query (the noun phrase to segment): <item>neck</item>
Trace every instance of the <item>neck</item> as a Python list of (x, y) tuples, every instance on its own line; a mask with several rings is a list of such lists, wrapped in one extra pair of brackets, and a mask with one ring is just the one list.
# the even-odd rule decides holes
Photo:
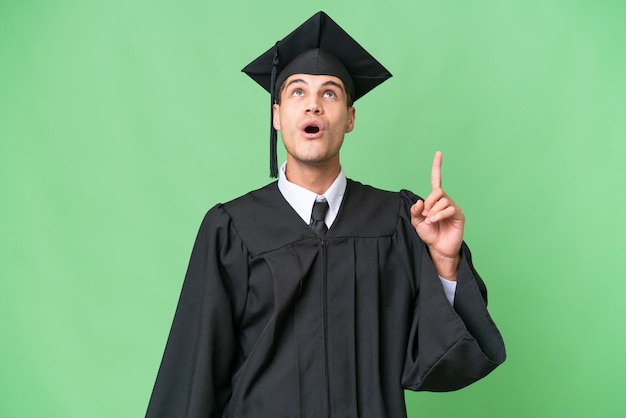
[(287, 180), (295, 184), (305, 188), (319, 195), (324, 194), (336, 179), (340, 172), (341, 168), (339, 161), (329, 163), (305, 164), (288, 158), (285, 173)]

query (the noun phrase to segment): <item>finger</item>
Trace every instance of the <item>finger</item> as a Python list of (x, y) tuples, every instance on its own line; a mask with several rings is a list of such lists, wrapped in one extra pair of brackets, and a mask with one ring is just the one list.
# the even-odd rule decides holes
[(441, 210), (431, 214), (426, 220), (427, 223), (433, 223), (441, 221), (447, 219), (456, 218), (459, 212), (459, 208), (455, 206), (449, 206)]
[(442, 163), (442, 154), (439, 150), (435, 154), (433, 161), (431, 175), (431, 182), (432, 190), (436, 190), (442, 187), (441, 169)]
[(439, 212), (449, 207), (454, 205), (454, 202), (446, 196), (444, 196), (436, 202), (428, 212), (427, 216), (430, 218), (437, 214)]
[(429, 196), (428, 196), (424, 202), (424, 207), (423, 214), (426, 215), (430, 212), (436, 203), (442, 198), (447, 196), (443, 190), (439, 188), (432, 191)]
[(425, 220), (425, 216), (423, 215), (424, 205), (424, 201), (420, 200), (418, 200), (411, 208), (411, 222), (413, 226), (417, 226), (417, 225)]

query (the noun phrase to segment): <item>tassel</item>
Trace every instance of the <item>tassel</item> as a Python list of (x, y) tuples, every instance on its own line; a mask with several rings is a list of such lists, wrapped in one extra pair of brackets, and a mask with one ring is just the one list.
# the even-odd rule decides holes
[(277, 133), (273, 125), (273, 105), (275, 104), (276, 100), (275, 94), (276, 86), (275, 87), (277, 72), (277, 67), (279, 62), (278, 55), (278, 41), (274, 48), (274, 55), (271, 73), (270, 94), (271, 101), (270, 112), (270, 177), (274, 178), (278, 178), (277, 146)]

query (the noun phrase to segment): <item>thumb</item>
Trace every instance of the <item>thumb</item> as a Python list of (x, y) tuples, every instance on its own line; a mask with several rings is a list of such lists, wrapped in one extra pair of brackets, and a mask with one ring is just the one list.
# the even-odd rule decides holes
[(418, 200), (415, 204), (411, 206), (411, 223), (416, 227), (419, 223), (423, 222), (426, 218), (422, 213), (424, 209), (424, 201), (422, 200)]

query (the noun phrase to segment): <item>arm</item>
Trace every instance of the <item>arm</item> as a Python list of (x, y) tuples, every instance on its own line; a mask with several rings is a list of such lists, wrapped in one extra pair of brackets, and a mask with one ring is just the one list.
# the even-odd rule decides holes
[[(502, 337), (486, 309), (487, 294), (485, 285), (473, 267), (469, 249), (463, 242), (463, 233), (465, 218), (461, 210), (441, 188), (441, 153), (437, 152), (434, 158), (431, 177), (432, 192), (425, 201), (419, 200), (410, 207), (411, 223), (422, 242), (423, 250), (417, 254), (421, 262), (414, 273), (419, 279), (419, 290), (408, 347), (403, 378), (403, 387), (413, 390), (444, 391), (459, 389), (485, 376), (506, 359), (506, 354)], [(443, 302), (441, 282), (437, 277), (457, 282), (454, 306)]]
[[(147, 411), (146, 417), (188, 417), (195, 416), (220, 417), (231, 392), (231, 380), (239, 352), (236, 336), (236, 315), (238, 300), (231, 295), (236, 294), (236, 277), (245, 277), (245, 255), (242, 263), (237, 245), (228, 245), (233, 240), (228, 221), (222, 210), (218, 206), (207, 214), (198, 233), (163, 357)], [(231, 264), (224, 262), (230, 259)]]
[(473, 268), (469, 248), (463, 243), (461, 250), (461, 257), (458, 273), (457, 296), (453, 307), (446, 301), (433, 264), (426, 250), (417, 255), (422, 259), (416, 266), (415, 275), (419, 277), (419, 289), (407, 347), (402, 383), (404, 388), (419, 391), (448, 391), (460, 389), (484, 377), (505, 360), (506, 353), (503, 341), (499, 331), (489, 314), (486, 304), (486, 286)]
[(460, 207), (443, 191), (442, 186), (441, 174), (442, 156), (441, 152), (437, 152), (434, 157), (431, 175), (432, 193), (424, 200), (418, 200), (411, 208), (411, 222), (417, 233), (427, 246), (433, 263), (439, 276), (450, 281), (456, 281), (461, 257), (461, 248), (465, 219)]

